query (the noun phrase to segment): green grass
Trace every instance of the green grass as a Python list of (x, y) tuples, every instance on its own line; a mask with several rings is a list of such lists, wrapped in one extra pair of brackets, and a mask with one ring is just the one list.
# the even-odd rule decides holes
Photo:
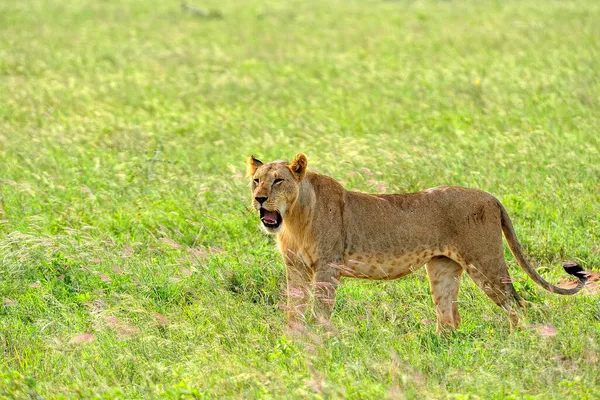
[[(284, 271), (272, 239), (260, 233), (257, 216), (249, 209), (249, 189), (243, 174), (250, 153), (266, 161), (306, 152), (311, 169), (333, 176), (352, 189), (403, 193), (448, 183), (489, 190), (506, 205), (526, 250), (546, 277), (555, 282), (563, 275), (559, 261), (573, 258), (592, 270), (600, 266), (600, 4), (596, 1), (362, 1), (206, 0), (192, 5), (221, 12), (224, 18), (206, 19), (181, 10), (178, 1), (91, 1), (53, 2), (36, 0), (0, 3), (0, 398), (91, 398), (213, 398), (217, 397), (498, 399), (503, 398), (599, 398), (600, 297), (589, 293), (567, 298), (546, 293), (527, 278), (506, 251), (518, 292), (532, 302), (524, 321), (555, 326), (558, 334), (549, 337), (527, 327), (511, 332), (503, 314), (466, 278), (459, 297), (464, 322), (454, 335), (440, 339), (433, 333), (435, 316), (424, 271), (391, 283), (344, 280), (335, 306), (333, 335), (313, 329), (303, 338), (286, 337), (281, 309)], [(77, 344), (70, 340), (86, 332), (96, 340)]]

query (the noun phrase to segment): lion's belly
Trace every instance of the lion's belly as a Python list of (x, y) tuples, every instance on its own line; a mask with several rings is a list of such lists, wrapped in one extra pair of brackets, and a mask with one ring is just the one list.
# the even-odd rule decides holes
[(341, 275), (347, 277), (352, 277), (379, 280), (396, 279), (411, 273), (420, 267), (435, 255), (435, 252), (421, 251), (414, 251), (400, 254), (379, 254), (365, 253), (347, 254), (344, 259), (344, 264), (341, 270)]

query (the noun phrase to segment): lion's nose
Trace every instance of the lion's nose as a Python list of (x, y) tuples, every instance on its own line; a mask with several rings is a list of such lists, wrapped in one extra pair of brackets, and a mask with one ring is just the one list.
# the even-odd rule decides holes
[(259, 196), (255, 197), (255, 199), (262, 207), (262, 204), (269, 198), (265, 197), (257, 197)]

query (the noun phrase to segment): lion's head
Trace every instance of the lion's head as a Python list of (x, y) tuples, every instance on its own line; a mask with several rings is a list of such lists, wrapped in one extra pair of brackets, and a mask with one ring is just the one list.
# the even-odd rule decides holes
[(264, 164), (253, 156), (248, 159), (248, 174), (252, 179), (251, 185), (252, 189), (252, 205), (259, 213), (263, 228), (269, 233), (277, 233), (287, 213), (298, 197), (300, 183), (304, 178), (308, 161), (304, 154), (298, 154), (291, 163), (284, 161), (275, 161)]

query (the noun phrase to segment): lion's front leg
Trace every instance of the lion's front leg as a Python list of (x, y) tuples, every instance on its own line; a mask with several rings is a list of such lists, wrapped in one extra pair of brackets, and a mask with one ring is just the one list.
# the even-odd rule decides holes
[(287, 288), (286, 292), (287, 300), (287, 323), (289, 328), (296, 329), (302, 326), (304, 319), (304, 315), (308, 306), (310, 299), (311, 284), (314, 276), (313, 269), (307, 265), (298, 257), (293, 254), (288, 254), (285, 258), (287, 281)]
[(314, 309), (317, 321), (319, 324), (328, 325), (334, 307), (337, 288), (339, 283), (340, 269), (338, 263), (319, 263), (316, 268), (314, 287), (315, 295), (315, 302)]

